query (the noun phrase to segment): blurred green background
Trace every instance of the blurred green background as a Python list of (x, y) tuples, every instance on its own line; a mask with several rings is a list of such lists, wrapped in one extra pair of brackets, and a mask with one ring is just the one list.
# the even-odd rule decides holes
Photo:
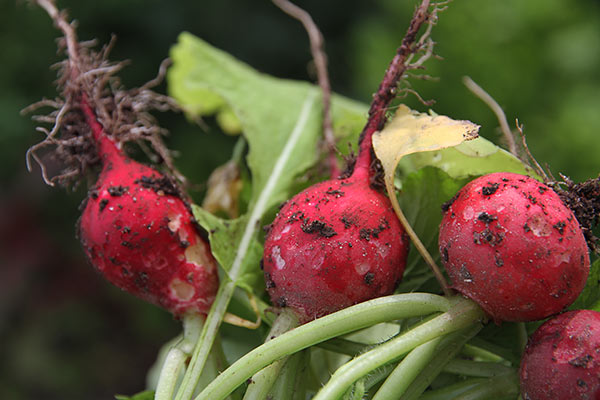
[[(29, 117), (18, 114), (22, 108), (44, 97), (53, 98), (55, 73), (48, 66), (60, 60), (54, 43), (58, 35), (45, 13), (23, 1), (1, 0), (0, 9), (0, 257), (0, 399), (110, 399), (114, 393), (133, 393), (144, 388), (145, 374), (161, 344), (179, 332), (179, 324), (169, 314), (126, 295), (103, 281), (87, 264), (75, 238), (74, 227), (84, 190), (71, 193), (44, 185), (37, 168), (30, 174), (25, 169), (26, 148), (42, 139)], [(540, 163), (549, 165), (554, 174), (561, 172), (578, 181), (599, 175), (600, 78), (600, 2), (593, 0), (568, 1), (564, 0), (454, 0), (442, 14), (433, 34), (441, 60), (433, 59), (426, 64), (428, 73), (440, 81), (414, 81), (414, 86), (425, 99), (435, 99), (434, 111), (460, 119), (468, 119), (482, 125), (481, 135), (499, 143), (497, 121), (491, 111), (462, 85), (461, 77), (468, 74), (502, 105), (512, 127), (516, 117), (524, 124), (530, 148)], [(107, 42), (113, 32), (119, 37), (111, 59), (132, 61), (121, 75), (127, 87), (139, 86), (153, 77), (181, 30), (190, 31), (264, 72), (280, 77), (314, 81), (306, 35), (300, 24), (280, 12), (269, 1), (229, 0), (218, 1), (108, 0), (100, 2), (65, 0), (58, 3), (79, 21), (79, 37)], [(406, 29), (416, 1), (309, 0), (297, 3), (310, 12), (324, 33), (334, 91), (368, 103)], [(160, 123), (171, 131), (167, 145), (180, 152), (176, 165), (198, 186), (192, 195), (201, 202), (203, 185), (211, 170), (228, 159), (235, 139), (219, 133), (209, 118), (206, 130), (187, 122), (180, 114), (159, 115)], [(411, 107), (426, 110), (413, 97), (406, 100)]]

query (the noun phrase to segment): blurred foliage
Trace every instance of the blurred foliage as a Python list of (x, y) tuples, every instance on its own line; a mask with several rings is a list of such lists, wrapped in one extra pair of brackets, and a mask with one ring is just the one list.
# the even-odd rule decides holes
[[(560, 172), (578, 181), (597, 176), (600, 171), (597, 155), (600, 150), (600, 143), (597, 139), (600, 125), (600, 24), (600, 3), (596, 1), (567, 2), (562, 0), (534, 1), (509, 0), (505, 1), (452, 1), (445, 12), (441, 13), (432, 37), (438, 42), (434, 52), (444, 60), (432, 60), (426, 64), (427, 73), (440, 81), (414, 82), (414, 87), (424, 99), (435, 99), (435, 112), (459, 119), (468, 119), (482, 125), (480, 135), (498, 142), (498, 124), (492, 112), (463, 86), (461, 78), (468, 75), (487, 91), (502, 107), (512, 128), (516, 117), (523, 125), (530, 149), (542, 166), (548, 163), (555, 176)], [(414, 10), (412, 2), (389, 0), (379, 0), (380, 13), (367, 15), (358, 21), (352, 32), (351, 45), (353, 49), (351, 63), (356, 90), (359, 96), (366, 96), (379, 82), (380, 76), (405, 29), (405, 23), (400, 23)], [(408, 106), (425, 108), (409, 95)]]
[[(0, 47), (4, 56), (0, 68), (0, 280), (0, 399), (107, 399), (114, 393), (133, 393), (144, 389), (144, 376), (161, 344), (179, 331), (179, 324), (164, 312), (124, 294), (100, 280), (85, 262), (74, 234), (78, 203), (83, 199), (85, 187), (74, 193), (44, 186), (36, 167), (31, 175), (25, 171), (24, 155), (28, 147), (41, 139), (29, 117), (18, 115), (22, 108), (44, 97), (53, 98), (55, 73), (47, 67), (61, 59), (56, 53), (56, 32), (46, 14), (24, 1), (4, 0), (0, 2)], [(432, 37), (437, 41), (436, 52), (443, 60), (431, 59), (425, 72), (440, 81), (411, 81), (424, 99), (435, 99), (434, 111), (459, 119), (468, 119), (482, 125), (481, 135), (498, 143), (497, 121), (491, 111), (461, 84), (462, 75), (469, 75), (499, 102), (512, 126), (516, 117), (524, 124), (530, 148), (540, 163), (548, 163), (553, 173), (562, 172), (580, 181), (599, 173), (597, 128), (600, 122), (600, 5), (596, 0), (454, 1), (441, 15)], [(112, 56), (113, 60), (128, 59), (132, 62), (122, 73), (123, 82), (131, 88), (151, 79), (181, 31), (187, 30), (264, 72), (280, 77), (315, 81), (304, 29), (267, 1), (227, 0), (216, 2), (148, 0), (88, 2), (68, 0), (58, 2), (78, 20), (80, 39), (96, 38), (105, 44), (113, 32), (118, 38)], [(403, 35), (416, 1), (307, 0), (300, 4), (310, 12), (325, 35), (333, 90), (367, 104)], [(167, 144), (180, 153), (176, 164), (195, 185), (191, 194), (200, 202), (204, 183), (211, 171), (230, 157), (235, 138), (218, 133), (214, 120), (207, 119), (203, 128), (188, 122), (181, 114), (169, 113), (158, 116), (162, 125), (172, 131)], [(407, 105), (423, 111), (427, 108), (409, 95)]]

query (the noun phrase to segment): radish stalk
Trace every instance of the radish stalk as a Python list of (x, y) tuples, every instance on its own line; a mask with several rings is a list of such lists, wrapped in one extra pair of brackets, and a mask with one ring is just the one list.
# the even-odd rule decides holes
[(339, 398), (348, 388), (353, 383), (373, 370), (402, 356), (414, 348), (440, 336), (472, 326), (485, 316), (482, 311), (474, 302), (460, 298), (456, 300), (456, 305), (445, 313), (404, 333), (345, 364), (336, 371), (326, 385), (315, 395), (314, 400), (331, 400)]
[(184, 317), (183, 324), (184, 331), (182, 339), (171, 348), (168, 353), (160, 373), (155, 395), (155, 400), (171, 400), (173, 396), (178, 379), (179, 380), (180, 374), (199, 336), (203, 326), (203, 317), (196, 315), (189, 315)]
[(388, 296), (375, 299), (347, 308), (300, 326), (258, 347), (245, 355), (220, 374), (217, 378), (198, 395), (194, 400), (221, 400), (255, 373), (276, 360), (328, 339), (382, 322), (446, 311), (451, 308), (451, 303), (448, 299), (436, 295), (421, 293), (413, 293)]
[[(267, 366), (252, 376), (244, 396), (243, 400), (264, 400), (278, 378), (281, 371), (288, 360), (288, 357), (284, 357)], [(277, 318), (273, 324), (269, 332), (265, 343), (275, 338), (292, 329), (298, 325), (298, 321), (294, 314), (289, 311), (284, 310)]]
[(389, 400), (396, 399), (405, 392), (406, 389), (415, 378), (430, 361), (434, 356), (439, 343), (443, 337), (437, 337), (413, 349), (398, 365), (391, 373), (378, 390), (372, 400)]

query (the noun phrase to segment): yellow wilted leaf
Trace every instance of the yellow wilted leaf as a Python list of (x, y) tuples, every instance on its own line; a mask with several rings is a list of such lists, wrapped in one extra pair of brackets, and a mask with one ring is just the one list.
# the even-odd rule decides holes
[(471, 140), (478, 137), (479, 126), (469, 121), (457, 121), (441, 115), (420, 113), (409, 109), (406, 105), (401, 105), (391, 122), (387, 124), (383, 130), (374, 134), (372, 140), (373, 148), (384, 169), (385, 175), (385, 184), (393, 207), (397, 215), (418, 251), (429, 265), (446, 294), (449, 294), (449, 290), (445, 283), (445, 279), (435, 262), (410, 225), (401, 210), (395, 195), (393, 182), (396, 167), (403, 156), (414, 153), (437, 150), (458, 145), (467, 140)]
[(455, 146), (465, 141), (477, 138), (479, 126), (469, 121), (462, 121), (454, 120), (442, 115), (418, 113), (401, 104), (392, 121), (381, 131), (373, 134), (373, 147), (376, 154), (383, 166), (387, 180), (392, 180), (397, 164), (403, 156), (413, 153), (438, 150), (444, 148)]

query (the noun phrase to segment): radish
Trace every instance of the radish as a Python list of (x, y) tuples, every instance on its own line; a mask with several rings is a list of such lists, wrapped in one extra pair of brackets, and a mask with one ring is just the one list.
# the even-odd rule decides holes
[(265, 242), (263, 261), (267, 289), (274, 304), (282, 307), (288, 306), (297, 312), (301, 321), (307, 321), (372, 298), (391, 294), (402, 276), (409, 247), (408, 240), (386, 196), (370, 188), (367, 168), (357, 168), (350, 178), (321, 182), (307, 189), (294, 197), (285, 204), (271, 226)]
[(122, 89), (112, 74), (120, 68), (120, 64), (111, 64), (106, 60), (107, 48), (98, 53), (91, 51), (88, 45), (77, 43), (74, 28), (51, 0), (37, 0), (38, 4), (46, 10), (63, 34), (68, 56), (59, 73), (59, 82), (63, 100), (52, 102), (58, 110), (49, 115), (55, 124), (47, 139), (32, 148), (28, 154), (39, 161), (45, 181), (53, 185), (53, 180), (47, 180), (44, 167), (34, 150), (47, 146), (56, 146), (55, 155), (71, 164), (71, 168), (55, 179), (69, 178), (98, 162), (102, 168), (99, 177), (84, 203), (83, 212), (78, 224), (78, 235), (87, 256), (94, 267), (110, 282), (134, 295), (168, 310), (178, 317), (184, 314), (206, 314), (212, 303), (219, 286), (216, 262), (194, 219), (190, 208), (172, 179), (149, 167), (128, 158), (121, 149), (121, 140), (148, 139), (162, 156), (167, 153), (151, 135), (159, 131), (146, 111), (170, 105), (169, 100), (148, 90), (151, 85), (129, 91)]
[(588, 310), (578, 310), (563, 313), (547, 321), (536, 330), (530, 338), (522, 358), (520, 369), (521, 392), (524, 399), (533, 400), (578, 399), (600, 399), (600, 312)]
[(179, 315), (189, 312), (206, 313), (211, 305), (219, 286), (216, 264), (208, 245), (201, 237), (188, 205), (183, 201), (176, 187), (170, 179), (151, 168), (127, 158), (111, 139), (103, 132), (90, 107), (83, 103), (82, 107), (96, 139), (103, 167), (95, 188), (90, 191), (79, 223), (79, 237), (86, 253), (93, 266), (109, 281), (130, 293)]
[(577, 220), (552, 189), (532, 178), (514, 173), (494, 173), (473, 180), (459, 191), (453, 199), (443, 206), (444, 214), (440, 227), (439, 247), (443, 262), (456, 290), (477, 302), (496, 321), (526, 321), (539, 320), (561, 311), (575, 300), (583, 289), (589, 272), (590, 262), (587, 245)]
[(408, 30), (388, 68), (370, 106), (368, 120), (360, 136), (358, 156), (347, 177), (325, 181), (308, 188), (285, 203), (266, 234), (262, 263), (267, 290), (273, 303), (281, 307), (289, 307), (297, 313), (300, 322), (305, 322), (369, 299), (393, 293), (405, 269), (409, 246), (408, 236), (393, 210), (389, 198), (371, 187), (371, 183), (377, 183), (381, 167), (373, 158), (372, 137), (375, 132), (382, 129), (387, 121), (387, 111), (398, 90), (398, 84), (408, 69), (414, 68), (410, 58), (423, 49), (422, 44), (427, 36), (427, 32), (417, 41), (418, 30), (429, 20), (429, 1), (424, 1), (415, 11)]
[(330, 180), (315, 184), (295, 196), (284, 204), (267, 232), (262, 262), (267, 290), (274, 304), (280, 307), (289, 307), (297, 313), (300, 322), (306, 322), (366, 300), (393, 293), (404, 271), (409, 247), (408, 237), (393, 210), (388, 197), (370, 187), (372, 155), (371, 135), (375, 130), (369, 124), (361, 137), (358, 157), (353, 171), (349, 177)]

